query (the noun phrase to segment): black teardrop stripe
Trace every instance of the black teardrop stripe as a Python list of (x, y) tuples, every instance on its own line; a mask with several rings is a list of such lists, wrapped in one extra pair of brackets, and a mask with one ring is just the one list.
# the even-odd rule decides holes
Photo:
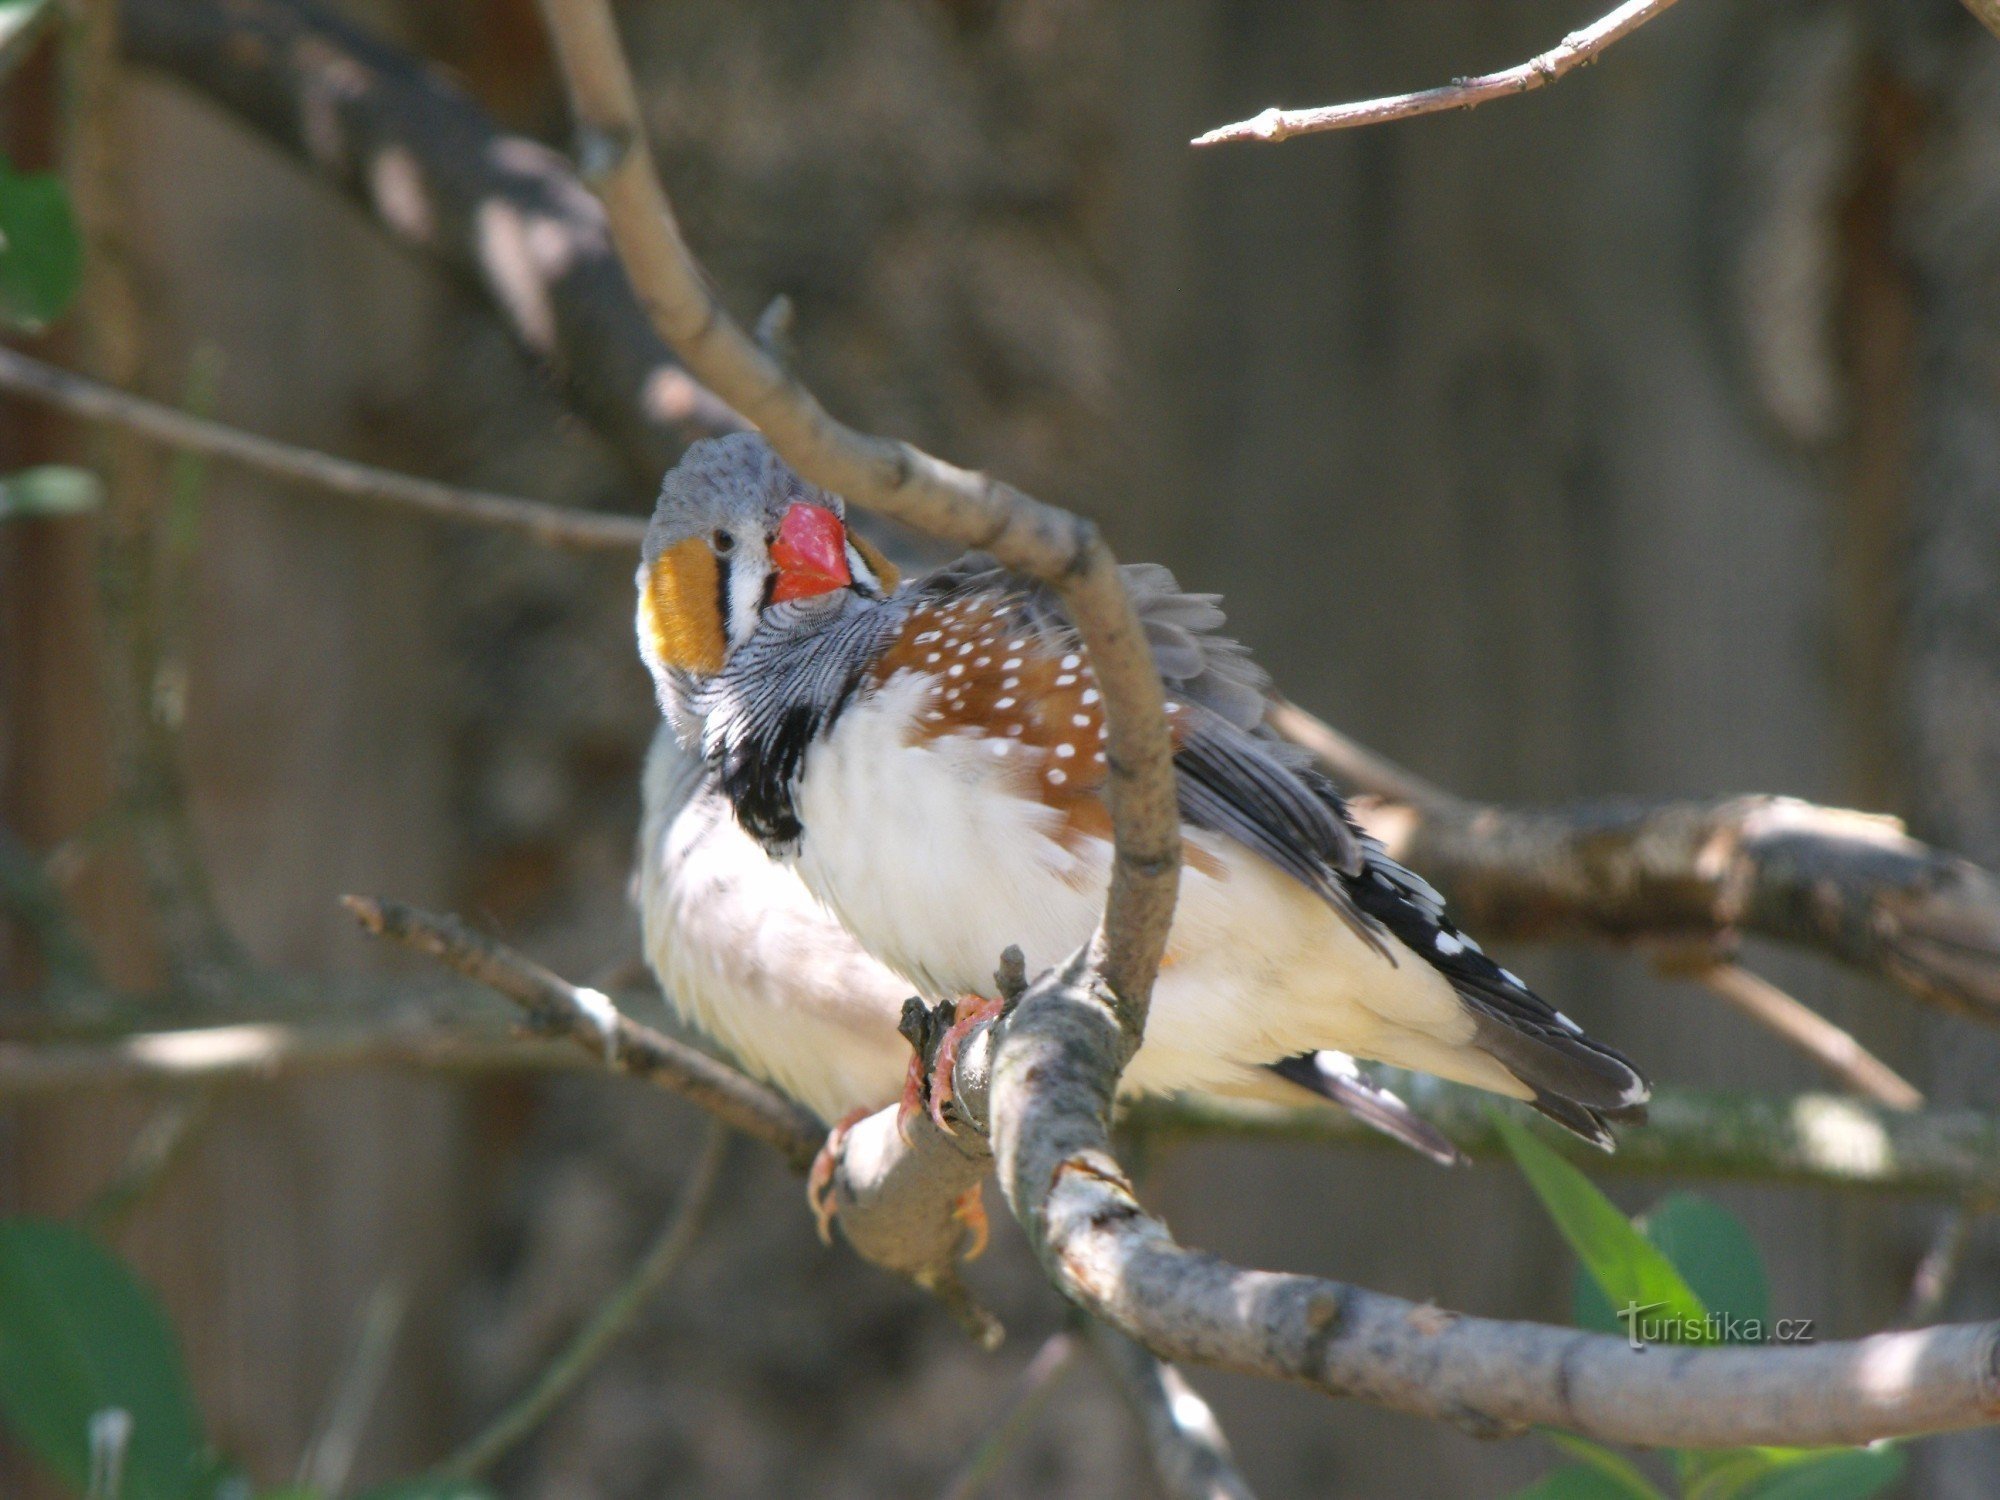
[(719, 783), (743, 827), (766, 848), (794, 848), (803, 833), (792, 790), (811, 743), (832, 718), (805, 704), (789, 708), (774, 717), (769, 728), (730, 746), (719, 767)]

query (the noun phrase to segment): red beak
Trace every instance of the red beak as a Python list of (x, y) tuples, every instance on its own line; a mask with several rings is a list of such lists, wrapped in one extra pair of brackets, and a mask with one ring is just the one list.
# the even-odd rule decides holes
[(852, 578), (846, 558), (846, 535), (843, 521), (829, 508), (803, 502), (794, 502), (783, 517), (770, 553), (778, 573), (771, 598), (774, 603), (813, 597), (852, 585)]

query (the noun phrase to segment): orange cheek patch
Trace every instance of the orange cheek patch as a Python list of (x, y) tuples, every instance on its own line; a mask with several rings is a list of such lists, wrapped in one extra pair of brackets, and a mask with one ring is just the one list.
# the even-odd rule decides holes
[(703, 538), (692, 538), (664, 551), (649, 571), (642, 590), (642, 616), (654, 651), (663, 663), (701, 676), (721, 669), (726, 651), (720, 614), (718, 560)]

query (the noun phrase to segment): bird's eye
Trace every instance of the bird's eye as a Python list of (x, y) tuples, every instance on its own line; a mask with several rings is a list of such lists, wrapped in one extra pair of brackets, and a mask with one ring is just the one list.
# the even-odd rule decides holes
[(720, 556), (726, 556), (734, 551), (736, 544), (733, 534), (724, 529), (718, 529), (712, 533), (711, 544), (714, 552)]

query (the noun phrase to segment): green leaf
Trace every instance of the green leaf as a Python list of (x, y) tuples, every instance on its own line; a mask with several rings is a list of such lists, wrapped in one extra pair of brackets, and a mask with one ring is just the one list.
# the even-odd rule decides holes
[(1821, 1450), (1740, 1448), (1715, 1450), (1672, 1450), (1683, 1489), (1684, 1500), (1732, 1500), (1750, 1483), (1760, 1480), (1803, 1453), (1813, 1453)]
[(1775, 1467), (1727, 1496), (1725, 1500), (1866, 1500), (1883, 1492), (1901, 1477), (1906, 1460), (1901, 1450), (1888, 1446), (1785, 1454), (1783, 1450), (1766, 1450), (1783, 1455), (1775, 1460)]
[(104, 486), (99, 476), (90, 470), (64, 465), (43, 465), (20, 471), (0, 479), (0, 521), (19, 518), (75, 515), (98, 508), (104, 501)]
[(82, 247), (64, 183), (52, 174), (18, 173), (0, 156), (0, 322), (31, 331), (43, 327), (64, 312), (77, 293), (82, 271)]
[(128, 1414), (130, 1437), (124, 1456), (121, 1500), (192, 1500), (198, 1480), (211, 1471), (175, 1337), (159, 1305), (120, 1262), (77, 1229), (29, 1219), (0, 1220), (0, 1419), (53, 1473), (80, 1491), (90, 1481), (92, 1420), (113, 1409)]
[(1637, 1308), (1648, 1325), (1671, 1327), (1681, 1341), (1698, 1342), (1705, 1340), (1707, 1310), (1670, 1261), (1578, 1170), (1518, 1122), (1495, 1110), (1491, 1115), (1511, 1154), (1562, 1234), (1613, 1309)]
[(1556, 1470), (1526, 1488), (1514, 1492), (1507, 1500), (1635, 1500), (1635, 1493), (1596, 1470), (1581, 1466), (1573, 1466)]
[(1770, 1316), (1768, 1280), (1760, 1251), (1741, 1219), (1718, 1203), (1695, 1193), (1678, 1192), (1668, 1196), (1646, 1214), (1641, 1226), (1647, 1238), (1670, 1260), (1711, 1313), (1727, 1314), (1739, 1321), (1763, 1326), (1767, 1335)]
[(360, 1500), (494, 1500), (493, 1491), (473, 1481), (433, 1477), (420, 1477), (416, 1479), (397, 1482), (368, 1492)]
[(1542, 1429), (1542, 1436), (1571, 1457), (1606, 1480), (1618, 1486), (1617, 1493), (1640, 1500), (1666, 1500), (1661, 1493), (1632, 1462), (1614, 1450), (1580, 1436), (1552, 1429)]
[[(1714, 1201), (1690, 1192), (1670, 1194), (1636, 1222), (1643, 1235), (1668, 1258), (1716, 1320), (1715, 1332), (1723, 1341), (1761, 1342), (1770, 1337), (1769, 1290), (1761, 1255), (1742, 1220)], [(1587, 1275), (1579, 1274), (1573, 1292), (1573, 1313), (1578, 1326), (1620, 1334), (1624, 1329), (1604, 1295)]]

